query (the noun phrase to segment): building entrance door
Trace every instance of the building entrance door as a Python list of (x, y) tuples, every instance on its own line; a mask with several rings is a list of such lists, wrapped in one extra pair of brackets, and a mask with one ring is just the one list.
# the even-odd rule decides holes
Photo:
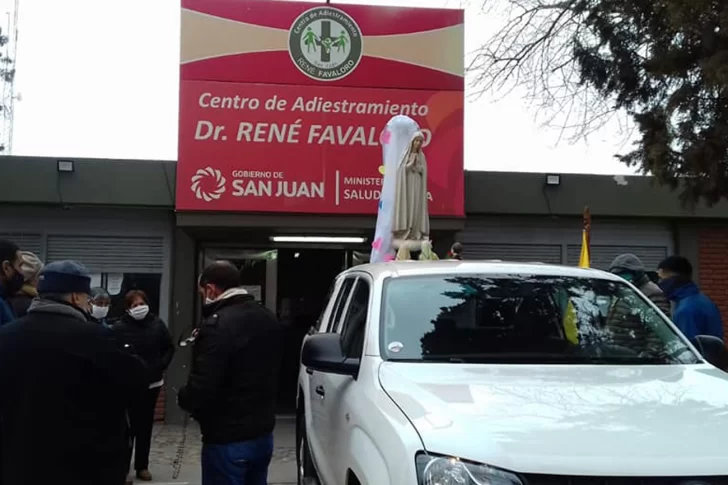
[(277, 270), (278, 250), (256, 250), (208, 248), (203, 251), (200, 272), (207, 265), (220, 260), (228, 261), (239, 268), (243, 287), (261, 303), (273, 312), (277, 314)]

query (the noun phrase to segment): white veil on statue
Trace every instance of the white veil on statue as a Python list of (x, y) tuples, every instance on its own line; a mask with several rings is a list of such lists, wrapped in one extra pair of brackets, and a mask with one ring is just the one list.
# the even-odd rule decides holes
[(380, 137), (383, 149), (383, 158), (384, 176), (380, 199), (374, 239), (370, 258), (370, 262), (375, 263), (394, 259), (395, 253), (392, 242), (393, 238), (392, 229), (394, 224), (397, 183), (397, 178), (399, 166), (410, 148), (412, 140), (421, 129), (412, 118), (402, 115), (397, 115), (389, 120)]

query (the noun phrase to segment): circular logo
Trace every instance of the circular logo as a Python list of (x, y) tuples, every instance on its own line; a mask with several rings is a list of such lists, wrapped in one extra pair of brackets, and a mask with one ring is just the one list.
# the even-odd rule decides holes
[(321, 81), (333, 81), (341, 79), (353, 72), (361, 60), (363, 49), (361, 30), (352, 17), (338, 9), (326, 6), (310, 8), (301, 14), (293, 23), (289, 32), (289, 52), (293, 62), (299, 70), (309, 77)]
[(195, 175), (191, 176), (191, 189), (197, 199), (201, 199), (207, 202), (220, 199), (221, 195), (226, 191), (226, 178), (222, 175), (221, 171), (210, 167), (203, 169), (198, 169)]

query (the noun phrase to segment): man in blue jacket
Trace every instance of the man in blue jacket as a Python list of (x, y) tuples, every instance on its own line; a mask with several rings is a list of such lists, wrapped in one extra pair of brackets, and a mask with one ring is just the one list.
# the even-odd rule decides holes
[(8, 299), (13, 296), (20, 290), (26, 280), (19, 268), (21, 261), (21, 254), (18, 246), (10, 241), (0, 239), (0, 326), (4, 325), (14, 320), (16, 316), (13, 311)]
[(720, 311), (714, 302), (701, 291), (692, 279), (693, 273), (692, 265), (686, 258), (679, 256), (669, 256), (658, 265), (659, 285), (668, 299), (674, 302), (672, 319), (685, 336), (692, 340), (698, 335), (710, 335), (724, 339), (723, 325)]

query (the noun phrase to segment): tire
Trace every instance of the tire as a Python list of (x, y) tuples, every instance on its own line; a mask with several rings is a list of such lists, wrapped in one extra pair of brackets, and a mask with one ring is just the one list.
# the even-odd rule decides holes
[(312, 483), (318, 483), (318, 481), (312, 459), (310, 453), (306, 432), (304, 409), (299, 409), (296, 422), (296, 451), (297, 473), (297, 483), (300, 485), (309, 485)]

